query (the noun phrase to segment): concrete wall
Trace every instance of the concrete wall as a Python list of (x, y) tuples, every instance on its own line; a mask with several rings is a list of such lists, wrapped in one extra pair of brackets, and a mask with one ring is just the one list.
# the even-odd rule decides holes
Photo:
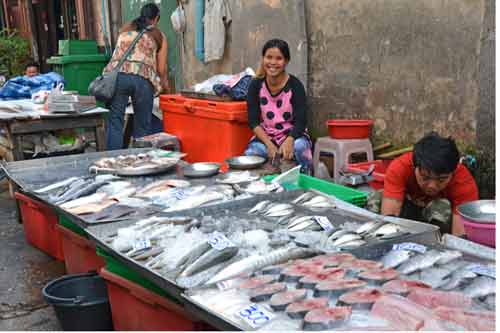
[[(184, 86), (189, 86), (218, 73), (233, 73), (247, 66), (256, 67), (262, 41), (277, 35), (288, 40), (295, 39), (293, 50), (300, 49), (299, 45), (307, 45), (308, 51), (301, 61), (306, 61), (304, 73), (295, 73), (307, 77), (306, 81), (311, 109), (310, 128), (314, 137), (326, 135), (325, 121), (330, 118), (371, 118), (376, 120), (374, 135), (375, 140), (389, 139), (396, 144), (411, 144), (429, 130), (436, 130), (445, 135), (452, 135), (460, 142), (473, 145), (478, 141), (484, 145), (491, 145), (494, 131), (491, 121), (494, 117), (494, 90), (484, 91), (494, 79), (486, 74), (494, 72), (494, 61), (491, 57), (494, 47), (494, 32), (485, 32), (494, 29), (494, 0), (305, 0), (306, 39), (302, 41), (300, 26), (304, 23), (299, 16), (290, 17), (292, 1), (276, 0), (228, 0), (233, 10), (233, 24), (228, 30), (225, 58), (221, 61), (204, 65), (194, 57), (194, 0), (186, 1), (187, 30), (184, 36), (185, 50), (182, 55)], [(242, 51), (241, 45), (248, 45)]]

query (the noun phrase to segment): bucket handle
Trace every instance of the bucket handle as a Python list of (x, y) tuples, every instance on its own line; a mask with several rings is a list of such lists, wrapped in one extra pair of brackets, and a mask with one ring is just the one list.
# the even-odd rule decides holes
[(186, 101), (185, 103), (184, 101), (184, 106), (186, 110), (187, 111), (191, 113), (194, 113), (194, 105), (191, 103)]

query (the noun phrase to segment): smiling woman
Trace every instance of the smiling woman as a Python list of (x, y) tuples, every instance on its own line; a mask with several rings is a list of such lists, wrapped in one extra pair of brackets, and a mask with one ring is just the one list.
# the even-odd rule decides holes
[(300, 80), (285, 71), (290, 59), (290, 52), (287, 42), (279, 39), (272, 39), (265, 43), (262, 52), (261, 64), (256, 76), (250, 85), (247, 99), (249, 124), (255, 135), (251, 140), (244, 154), (273, 158), (278, 155), (288, 160), (294, 159), (301, 165), (302, 173), (310, 173), (312, 165), (311, 141), (307, 133), (307, 105), (305, 89)]

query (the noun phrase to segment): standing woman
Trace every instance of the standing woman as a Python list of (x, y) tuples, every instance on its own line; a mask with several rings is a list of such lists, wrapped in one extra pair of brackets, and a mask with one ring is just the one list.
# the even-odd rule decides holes
[(248, 113), (248, 122), (255, 135), (251, 140), (244, 155), (256, 155), (264, 157), (274, 158), (275, 154), (280, 154), (285, 159), (290, 160), (294, 158), (301, 166), (301, 172), (310, 174), (312, 170), (312, 162), (311, 141), (307, 133), (307, 103), (305, 90), (303, 85), (298, 78), (286, 72), (286, 67), (290, 60), (290, 52), (287, 42), (279, 39), (273, 39), (266, 42), (262, 50), (261, 64), (255, 78), (250, 84), (247, 97)]
[(131, 97), (134, 110), (133, 136), (137, 138), (150, 134), (152, 113), (154, 96), (168, 89), (167, 70), (167, 41), (165, 36), (157, 27), (160, 17), (160, 11), (157, 5), (150, 3), (143, 6), (139, 17), (121, 28), (116, 47), (109, 64), (105, 67), (104, 72), (110, 72), (115, 68), (137, 35), (143, 30), (148, 29), (138, 41), (130, 55), (120, 69), (117, 80), (115, 94), (111, 102), (110, 111), (107, 121), (107, 150), (123, 149), (123, 130), (125, 110), (130, 96)]

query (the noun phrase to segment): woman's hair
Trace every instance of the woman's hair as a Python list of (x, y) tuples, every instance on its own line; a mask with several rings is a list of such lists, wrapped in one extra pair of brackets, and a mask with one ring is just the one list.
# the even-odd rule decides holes
[[(275, 48), (279, 49), (283, 56), (287, 61), (290, 61), (290, 52), (288, 44), (286, 41), (279, 39), (271, 39), (266, 42), (263, 47), (261, 54), (263, 58), (268, 49)], [(262, 59), (259, 68), (257, 69), (255, 77), (257, 78), (261, 78), (265, 77), (265, 74), (263, 66)]]
[[(124, 25), (120, 31), (120, 33), (132, 31), (136, 31), (140, 32), (146, 28), (150, 25), (152, 20), (159, 16), (160, 10), (157, 5), (153, 3), (145, 4), (141, 9), (140, 16), (128, 23)], [(163, 36), (160, 30), (156, 28), (154, 28), (146, 32), (146, 34), (150, 35), (155, 41), (157, 45), (158, 49), (160, 49), (162, 45), (163, 41)]]
[(141, 9), (140, 16), (133, 20), (133, 24), (135, 25), (137, 31), (141, 31), (143, 30), (150, 25), (150, 21), (151, 21), (160, 15), (160, 10), (157, 5), (153, 3), (151, 3), (144, 5)]

